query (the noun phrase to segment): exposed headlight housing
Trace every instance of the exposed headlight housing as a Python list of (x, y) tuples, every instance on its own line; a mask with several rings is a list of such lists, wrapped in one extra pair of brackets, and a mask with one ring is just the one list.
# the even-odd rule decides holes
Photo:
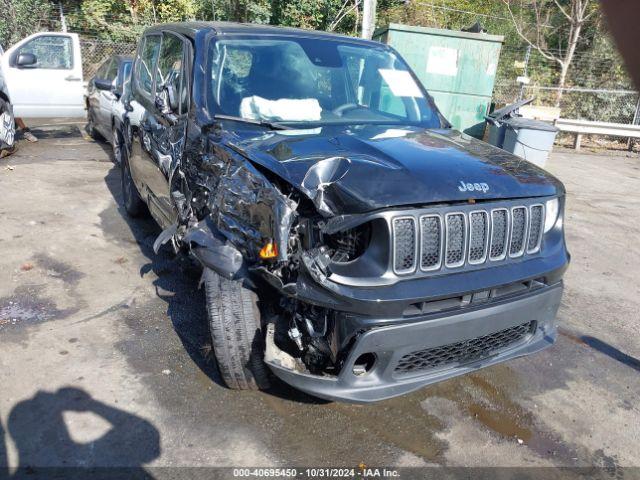
[(547, 201), (545, 205), (545, 216), (544, 233), (548, 232), (552, 229), (556, 222), (558, 217), (559, 211), (559, 202), (558, 198), (554, 198)]

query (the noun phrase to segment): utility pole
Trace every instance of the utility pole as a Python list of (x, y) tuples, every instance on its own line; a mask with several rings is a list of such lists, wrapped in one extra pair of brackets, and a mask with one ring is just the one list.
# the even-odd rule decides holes
[(365, 39), (371, 39), (374, 32), (376, 19), (376, 0), (363, 0), (363, 11), (362, 24), (361, 37)]
[(67, 31), (67, 26), (66, 21), (63, 10), (62, 4), (63, 3), (59, 2), (59, 11), (61, 24), (61, 28), (62, 32), (66, 33)]

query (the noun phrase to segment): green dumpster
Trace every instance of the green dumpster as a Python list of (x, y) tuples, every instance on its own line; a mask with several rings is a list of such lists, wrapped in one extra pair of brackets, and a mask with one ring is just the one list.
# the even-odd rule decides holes
[(485, 123), (485, 116), (489, 111), (501, 47), (504, 37), (500, 36), (404, 25), (392, 23), (375, 31), (373, 38), (394, 47), (409, 64), (434, 99), (438, 107), (447, 120), (457, 129), (478, 138), (483, 138)]

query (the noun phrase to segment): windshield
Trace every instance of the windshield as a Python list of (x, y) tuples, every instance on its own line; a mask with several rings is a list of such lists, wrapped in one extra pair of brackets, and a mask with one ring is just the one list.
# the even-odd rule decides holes
[(422, 87), (417, 83), (403, 60), (385, 47), (358, 46), (352, 43), (333, 40), (294, 38), (241, 38), (212, 40), (209, 50), (209, 104), (214, 113), (239, 117), (252, 120), (276, 121), (285, 123), (322, 125), (339, 124), (361, 124), (418, 125), (430, 128), (442, 128), (439, 115)]

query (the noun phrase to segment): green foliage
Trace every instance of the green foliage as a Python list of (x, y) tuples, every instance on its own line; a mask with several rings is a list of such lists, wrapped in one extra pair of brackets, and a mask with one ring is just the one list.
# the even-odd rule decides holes
[[(353, 35), (359, 34), (362, 5), (362, 1), (350, 0), (61, 0), (70, 30), (79, 32), (85, 36), (118, 43), (134, 44), (147, 26), (157, 23), (192, 19), (260, 23), (333, 31)], [(491, 34), (505, 35), (505, 39), (497, 74), (497, 86), (508, 84), (509, 91), (517, 92), (515, 78), (523, 73), (523, 62), (526, 50), (525, 45), (516, 32), (508, 10), (502, 0), (377, 0), (377, 26), (392, 22), (459, 30), (478, 22)], [(613, 45), (607, 35), (602, 16), (598, 14), (599, 4), (593, 0), (591, 8), (597, 10), (584, 28), (569, 75), (567, 84), (593, 88), (628, 89), (632, 86)], [(58, 18), (58, 2), (53, 0), (0, 0), (0, 41), (5, 48), (19, 39), (38, 30), (60, 28)], [(554, 0), (536, 0), (549, 14), (542, 19), (537, 19), (529, 2), (534, 0), (520, 0), (513, 12), (526, 29), (534, 31), (537, 21), (548, 25), (542, 29), (544, 47), (562, 52), (566, 22)], [(557, 83), (559, 71), (557, 63), (542, 56), (534, 49), (531, 54), (528, 73), (534, 85), (551, 85)], [(566, 8), (571, 0), (556, 0)]]
[[(272, 15), (270, 23), (280, 25), (307, 29), (331, 31), (336, 31), (342, 33), (355, 33), (356, 17), (353, 1), (335, 0), (316, 1), (312, 0), (273, 0), (272, 5)], [(336, 23), (339, 14), (342, 19)], [(345, 16), (341, 15), (348, 12)]]
[(6, 49), (19, 40), (46, 27), (48, 24), (52, 9), (52, 4), (47, 0), (0, 0), (0, 45)]

